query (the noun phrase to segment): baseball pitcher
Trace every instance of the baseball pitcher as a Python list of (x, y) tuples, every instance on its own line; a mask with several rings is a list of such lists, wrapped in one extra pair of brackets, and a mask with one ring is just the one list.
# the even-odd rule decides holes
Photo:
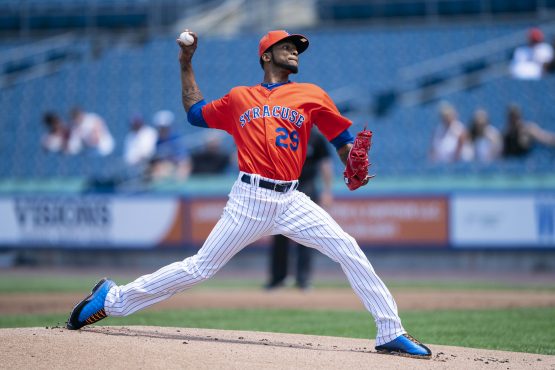
[(406, 333), (398, 314), (396, 303), (355, 240), (336, 223), (327, 212), (298, 190), (298, 180), (305, 158), (311, 128), (314, 126), (333, 144), (346, 167), (344, 173), (346, 184), (351, 191), (368, 184), (368, 151), (371, 145), (371, 132), (365, 129), (354, 138), (348, 130), (352, 122), (341, 115), (329, 96), (319, 87), (313, 84), (291, 82), (289, 76), (298, 72), (300, 55), (308, 48), (309, 42), (305, 36), (278, 30), (269, 32), (259, 41), (258, 58), (264, 73), (263, 82), (254, 86), (241, 86), (231, 89), (228, 94), (217, 100), (206, 103), (196, 82), (192, 64), (192, 59), (198, 44), (197, 34), (190, 32), (194, 40), (191, 44), (178, 38), (183, 106), (192, 125), (225, 131), (234, 138), (238, 151), (239, 173), (220, 219), (197, 254), (184, 260), (168, 265), (149, 275), (145, 275), (126, 285), (118, 286), (111, 280), (103, 279), (93, 289), (91, 294), (74, 307), (67, 324), (68, 329), (78, 329), (109, 316), (125, 316), (168, 298), (213, 276), (240, 250), (264, 236), (281, 234), (299, 243), (316, 249), (340, 264), (354, 290), (374, 319), (377, 327), (376, 348), (379, 352), (426, 359), (431, 357), (430, 349)]

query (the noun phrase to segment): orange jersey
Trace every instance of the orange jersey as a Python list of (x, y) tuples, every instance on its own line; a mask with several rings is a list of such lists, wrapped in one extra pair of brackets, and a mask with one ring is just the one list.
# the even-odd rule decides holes
[(261, 85), (247, 87), (243, 86), (234, 88), (222, 98), (209, 103), (202, 108), (202, 115), (208, 127), (225, 130), (233, 136), (238, 150), (238, 163), (240, 171), (256, 174), (272, 179), (289, 181), (298, 179), (306, 157), (306, 151), (311, 129), (314, 124), (330, 142), (352, 124), (350, 120), (342, 116), (329, 96), (320, 88), (314, 84), (288, 82), (271, 90)]

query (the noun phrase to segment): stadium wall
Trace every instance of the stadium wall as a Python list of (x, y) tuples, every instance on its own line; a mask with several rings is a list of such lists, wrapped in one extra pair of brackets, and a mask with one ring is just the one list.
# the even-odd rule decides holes
[[(358, 196), (338, 197), (329, 213), (366, 249), (399, 249), (460, 250), (555, 249), (555, 191), (538, 191), (485, 192), (461, 191), (443, 194), (417, 194)], [(227, 198), (222, 195), (200, 196), (142, 195), (37, 195), (4, 196), (0, 198), (0, 217), (2, 224), (0, 231), (0, 245), (6, 248), (136, 249), (200, 247), (221, 215)], [(256, 245), (267, 245), (266, 238)]]

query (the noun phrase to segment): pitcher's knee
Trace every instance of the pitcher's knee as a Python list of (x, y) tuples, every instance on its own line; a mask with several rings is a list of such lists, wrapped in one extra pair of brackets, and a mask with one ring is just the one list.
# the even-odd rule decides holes
[(357, 242), (353, 237), (348, 234), (345, 233), (343, 239), (341, 239), (341, 245), (344, 250), (354, 251), (355, 250), (357, 251), (361, 249)]
[(342, 240), (341, 247), (342, 251), (342, 255), (350, 259), (360, 260), (360, 259), (364, 260), (368, 258), (366, 256), (354, 238), (347, 234), (346, 233), (346, 237)]
[(196, 255), (183, 261), (184, 265), (184, 270), (191, 275), (195, 276), (196, 280), (206, 280), (212, 277), (218, 272), (221, 267), (213, 264), (199, 261)]

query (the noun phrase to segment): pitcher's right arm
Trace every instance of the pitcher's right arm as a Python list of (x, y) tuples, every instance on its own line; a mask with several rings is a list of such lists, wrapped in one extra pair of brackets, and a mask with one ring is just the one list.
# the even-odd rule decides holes
[(182, 89), (182, 105), (187, 113), (193, 105), (203, 100), (203, 96), (196, 82), (195, 76), (192, 65), (192, 58), (195, 52), (197, 46), (198, 40), (196, 33), (190, 32), (194, 39), (194, 43), (187, 47), (179, 37), (176, 41), (180, 48), (179, 55), (180, 70)]

